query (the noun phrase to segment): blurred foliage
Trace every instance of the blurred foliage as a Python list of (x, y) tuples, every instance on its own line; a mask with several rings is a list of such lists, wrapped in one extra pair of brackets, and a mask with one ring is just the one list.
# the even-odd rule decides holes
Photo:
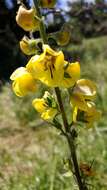
[(71, 8), (68, 12), (68, 14), (70, 18), (70, 23), (75, 27), (79, 28), (79, 32), (81, 33), (83, 37), (90, 37), (101, 36), (107, 34), (107, 1), (103, 0), (96, 0), (94, 3), (83, 0), (79, 0), (75, 2), (70, 2), (68, 3)]
[(15, 20), (16, 12), (18, 8), (17, 2), (13, 0), (14, 6), (12, 9), (9, 9), (6, 5), (5, 1), (3, 0), (1, 0), (0, 3), (0, 64), (1, 62), (0, 69), (0, 78), (2, 81), (7, 80), (8, 80), (11, 73), (18, 67), (25, 64), (27, 60), (27, 56), (26, 58), (21, 52), (19, 48), (19, 41), (23, 36), (25, 32), (20, 28), (17, 25)]

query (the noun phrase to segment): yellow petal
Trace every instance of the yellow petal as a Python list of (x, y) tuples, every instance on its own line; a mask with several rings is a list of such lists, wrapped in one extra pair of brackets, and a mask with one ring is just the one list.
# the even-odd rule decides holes
[(77, 116), (78, 108), (76, 107), (74, 107), (72, 112), (73, 116), (73, 120), (72, 118), (73, 122), (75, 122), (77, 121)]
[(96, 109), (95, 104), (92, 102), (87, 102), (88, 109), (86, 111), (84, 110), (78, 109), (78, 107), (75, 107), (73, 111), (73, 120), (74, 122), (79, 121), (84, 122), (87, 127), (88, 128), (93, 127), (93, 124), (94, 122), (99, 120), (101, 116), (101, 112), (100, 111)]
[(12, 88), (15, 94), (20, 97), (23, 97), (23, 94), (20, 90), (19, 85), (15, 80), (12, 84)]
[(77, 62), (69, 64), (67, 68), (66, 68), (64, 72), (65, 72), (65, 75), (67, 73), (69, 77), (67, 78), (65, 77), (62, 82), (61, 86), (65, 88), (68, 88), (74, 86), (74, 85), (76, 82), (80, 77), (80, 66), (79, 62)]
[(11, 80), (16, 80), (18, 78), (22, 76), (22, 75), (27, 73), (27, 71), (25, 67), (21, 67), (17, 69), (12, 73), (12, 75), (10, 77)]
[[(43, 77), (44, 68), (43, 61), (42, 63), (44, 57), (42, 55), (44, 55), (43, 54), (41, 55), (37, 55), (33, 56), (29, 61), (27, 65), (26, 64), (27, 71), (31, 73), (35, 79), (39, 79), (42, 75)], [(42, 59), (41, 56), (43, 57)]]
[[(50, 63), (54, 65), (49, 67), (51, 68), (46, 70), (43, 72), (43, 73), (42, 77), (39, 78), (42, 82), (51, 87), (55, 87), (60, 86), (62, 81), (64, 72), (63, 68), (64, 64), (64, 56), (62, 52), (60, 52), (60, 54), (56, 57), (54, 58), (52, 63)], [(52, 68), (53, 67), (55, 68)]]
[(71, 35), (69, 30), (64, 30), (66, 31), (60, 31), (57, 36), (57, 41), (58, 45), (63, 46), (67, 45), (69, 43)]
[(30, 92), (35, 92), (37, 90), (37, 86), (35, 81), (31, 74), (25, 69), (27, 68), (21, 67), (17, 69), (16, 69), (11, 76), (10, 79), (13, 80), (13, 86), (12, 84), (13, 91), (14, 91), (16, 95), (20, 96), (24, 96)]
[(26, 67), (29, 73), (30, 72), (33, 76), (34, 78), (38, 79), (42, 77), (44, 73), (45, 68), (44, 63), (45, 63), (45, 59), (47, 51), (47, 49), (49, 54), (49, 52), (54, 54), (54, 51), (47, 45), (42, 46), (44, 47), (44, 50), (42, 54), (40, 55), (36, 55), (31, 58), (26, 66)]
[(85, 101), (83, 97), (77, 94), (73, 94), (70, 98), (71, 104), (72, 105), (75, 107), (76, 107), (81, 110), (86, 111), (88, 110), (88, 106), (86, 101)]
[(33, 100), (32, 104), (35, 109), (40, 113), (43, 113), (47, 108), (47, 104), (46, 104), (44, 99), (41, 99), (37, 98)]
[(55, 116), (57, 114), (57, 110), (52, 108), (51, 108), (46, 111), (42, 113), (41, 118), (43, 118), (45, 120), (52, 120)]
[[(63, 71), (64, 61), (64, 56), (62, 52), (56, 52), (49, 47), (48, 45), (44, 45), (44, 52), (40, 55), (33, 56), (28, 63), (26, 67), (28, 71), (32, 74), (34, 78), (38, 79), (44, 83), (49, 86), (55, 87), (59, 85), (61, 82), (63, 77), (64, 69)], [(59, 74), (60, 72), (60, 76)]]
[(59, 52), (55, 51), (51, 48), (50, 47), (48, 44), (43, 44), (43, 49), (46, 56), (46, 52), (47, 53), (50, 55), (54, 56), (58, 56), (59, 55), (61, 51), (57, 51)]
[(88, 128), (89, 127), (94, 123), (94, 122), (99, 120), (101, 117), (101, 111), (96, 109), (95, 104), (92, 102), (88, 102), (90, 103), (87, 103), (89, 108), (88, 109), (87, 113), (86, 111), (84, 116), (85, 118), (88, 123), (86, 124)]
[(29, 92), (35, 92), (37, 88), (36, 85), (36, 83), (32, 76), (28, 73), (26, 74), (23, 75), (23, 76), (18, 79), (17, 80), (19, 84), (20, 88), (20, 89), (22, 92), (27, 94)]
[(94, 98), (95, 98), (96, 94), (96, 86), (94, 82), (90, 80), (86, 79), (81, 79), (79, 80), (78, 80), (74, 88), (73, 92), (74, 94), (78, 94), (84, 96), (85, 99), (89, 99), (90, 100)]
[(16, 21), (18, 25), (26, 31), (37, 30), (39, 29), (39, 22), (35, 17), (36, 12), (35, 11), (34, 9), (29, 9), (29, 10), (25, 8), (25, 7), (21, 5), (18, 10), (16, 17)]

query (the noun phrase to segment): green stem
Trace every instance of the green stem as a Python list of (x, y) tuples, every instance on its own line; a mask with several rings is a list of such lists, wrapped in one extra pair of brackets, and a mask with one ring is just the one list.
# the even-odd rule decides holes
[(36, 6), (37, 15), (40, 19), (41, 20), (40, 23), (40, 35), (42, 39), (45, 44), (48, 43), (46, 35), (46, 30), (43, 20), (41, 12), (39, 7), (40, 5), (39, 1), (37, 0), (33, 0), (34, 2), (35, 8)]
[(73, 138), (70, 137), (72, 136), (68, 136), (67, 138), (70, 150), (71, 154), (72, 161), (74, 166), (74, 173), (76, 177), (78, 185), (80, 190), (88, 190), (88, 189), (84, 183), (82, 182), (82, 178), (81, 177), (79, 168), (78, 163), (77, 157), (76, 150)]
[(65, 130), (67, 132), (69, 132), (69, 127), (68, 122), (66, 116), (66, 115), (62, 101), (61, 95), (60, 91), (58, 87), (56, 87), (55, 90), (57, 98), (59, 105), (62, 116), (63, 121)]
[[(71, 155), (71, 158), (72, 160), (70, 165), (72, 165), (73, 162), (75, 177), (76, 175), (77, 182), (80, 190), (88, 190), (86, 186), (83, 184), (82, 179), (80, 173), (78, 162), (77, 157), (76, 150), (74, 142), (74, 137), (73, 139), (72, 133), (70, 133), (69, 127), (65, 112), (62, 100), (60, 91), (58, 87), (56, 87), (55, 90), (57, 98), (59, 104), (60, 110), (62, 114), (63, 124), (64, 122), (64, 127), (66, 132), (66, 136), (68, 143)], [(71, 169), (72, 171), (72, 168)]]
[[(55, 89), (55, 90), (57, 98), (59, 105), (60, 110), (62, 115), (62, 119), (63, 121), (64, 127), (66, 134), (66, 136), (69, 147), (71, 155), (71, 160), (70, 158), (71, 165), (73, 164), (75, 176), (76, 176), (77, 181), (79, 189), (80, 190), (88, 190), (87, 187), (85, 187), (82, 181), (82, 179), (80, 173), (79, 167), (77, 159), (76, 150), (74, 142), (74, 138), (72, 137), (72, 133), (70, 133), (69, 125), (67, 119), (63, 104), (61, 96), (60, 90), (57, 86)], [(40, 19), (41, 20), (40, 25), (40, 34), (42, 39), (44, 43), (48, 43), (46, 35), (46, 32), (44, 23), (42, 19), (42, 15), (39, 6), (40, 8), (39, 0), (33, 0), (34, 2), (35, 8), (36, 6), (37, 15)]]

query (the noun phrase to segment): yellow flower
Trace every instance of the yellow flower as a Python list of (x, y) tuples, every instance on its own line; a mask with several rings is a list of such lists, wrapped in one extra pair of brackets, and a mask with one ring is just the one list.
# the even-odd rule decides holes
[(26, 31), (32, 31), (32, 30), (34, 31), (39, 29), (39, 25), (40, 21), (39, 23), (38, 19), (35, 18), (36, 12), (36, 10), (32, 8), (33, 9), (29, 9), (29, 10), (25, 8), (25, 7), (21, 5), (18, 10), (16, 17), (16, 21), (18, 25)]
[(57, 114), (57, 110), (53, 108), (48, 109), (45, 113), (44, 111), (41, 115), (41, 119), (42, 118), (45, 120), (52, 120), (55, 116)]
[(42, 98), (37, 98), (35, 99), (34, 99), (32, 103), (35, 109), (40, 113), (42, 113), (46, 111), (48, 106), (47, 105), (44, 99)]
[(100, 111), (96, 109), (95, 104), (92, 102), (87, 102), (88, 110), (89, 111), (84, 111), (80, 110), (76, 107), (74, 108), (73, 115), (73, 120), (74, 122), (79, 121), (85, 123), (88, 128), (92, 127), (94, 122), (99, 120), (101, 116), (101, 112)]
[(62, 27), (60, 31), (58, 32), (56, 32), (56, 38), (58, 45), (63, 46), (67, 45), (69, 43), (71, 36), (71, 30), (69, 25), (67, 24), (69, 23), (65, 23)]
[(71, 99), (71, 103), (75, 108), (75, 106), (79, 108), (80, 110), (87, 111), (89, 107), (88, 108), (87, 101), (90, 101), (94, 99), (96, 95), (96, 87), (95, 83), (90, 80), (86, 79), (81, 79), (77, 81), (72, 91), (71, 97), (70, 101)]
[(71, 63), (65, 62), (64, 77), (61, 84), (62, 87), (67, 88), (74, 86), (74, 85), (76, 82), (80, 77), (80, 66), (79, 62)]
[(27, 68), (21, 67), (17, 69), (12, 73), (12, 76), (11, 74), (10, 78), (13, 82), (12, 86), (13, 90), (14, 91), (16, 95), (21, 97), (26, 95), (30, 92), (35, 92), (37, 89), (36, 82), (32, 76), (26, 69)]
[(55, 40), (59, 46), (65, 46), (70, 42), (71, 36), (71, 30), (69, 25), (67, 24), (69, 23), (65, 23), (61, 28), (61, 30), (57, 32), (51, 33), (48, 35), (48, 38), (51, 39), (51, 38)]
[(43, 98), (37, 98), (33, 100), (32, 104), (35, 109), (41, 114), (41, 118), (45, 120), (52, 120), (54, 118), (58, 111), (57, 110), (57, 105), (54, 98), (49, 93), (45, 92), (45, 96), (44, 94)]
[(40, 55), (36, 55), (31, 58), (26, 67), (28, 71), (32, 74), (34, 78), (38, 79), (47, 85), (51, 87), (55, 87), (60, 86), (61, 82), (63, 78), (64, 71), (63, 66), (64, 68), (64, 56), (62, 52), (62, 51), (57, 52), (53, 50), (47, 45), (43, 45), (43, 50), (44, 50), (42, 54)]
[(40, 0), (41, 7), (46, 8), (53, 8), (56, 3), (56, 0)]
[(36, 53), (38, 51), (39, 51), (38, 43), (42, 41), (40, 39), (34, 40), (36, 39), (30, 39), (26, 36), (24, 36), (20, 42), (20, 48), (24, 54), (28, 55), (32, 55)]
[[(24, 36), (22, 40), (20, 42), (20, 48), (24, 54), (29, 55), (35, 54), (36, 50), (35, 51), (36, 45), (35, 44), (35, 40), (31, 40), (25, 36)], [(30, 44), (33, 43), (33, 46)]]
[(63, 46), (67, 45), (69, 43), (71, 35), (69, 31), (65, 30), (67, 31), (62, 31), (57, 34), (57, 41), (58, 45)]

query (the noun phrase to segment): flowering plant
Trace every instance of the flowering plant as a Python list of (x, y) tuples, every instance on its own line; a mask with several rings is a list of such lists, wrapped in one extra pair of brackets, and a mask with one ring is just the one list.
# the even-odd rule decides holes
[[(41, 118), (47, 122), (49, 122), (61, 132), (67, 140), (70, 152), (70, 165), (72, 165), (73, 175), (75, 175), (79, 189), (82, 190), (88, 190), (86, 182), (86, 178), (82, 176), (82, 172), (84, 172), (84, 175), (89, 176), (94, 173), (90, 170), (91, 172), (85, 170), (87, 164), (79, 164), (77, 157), (76, 150), (76, 146), (75, 142), (77, 137), (77, 128), (78, 122), (85, 123), (88, 129), (93, 126), (93, 123), (99, 119), (101, 115), (100, 111), (96, 109), (95, 105), (94, 100), (96, 96), (96, 86), (94, 82), (88, 79), (80, 79), (80, 62), (70, 62), (66, 60), (63, 52), (53, 48), (49, 46), (48, 39), (46, 33), (44, 21), (43, 21), (41, 12), (41, 8), (51, 8), (55, 5), (56, 1), (52, 0), (48, 1), (49, 0), (34, 0), (34, 7), (29, 10), (28, 11), (26, 7), (20, 6), (16, 18), (17, 24), (25, 30), (31, 32), (37, 30), (40, 32), (41, 39), (29, 39), (28, 37), (24, 37), (20, 42), (20, 47), (23, 52), (28, 55), (33, 55), (28, 62), (25, 67), (21, 67), (15, 70), (12, 74), (10, 78), (13, 81), (12, 86), (14, 92), (17, 96), (22, 97), (30, 93), (36, 93), (39, 89), (38, 81), (39, 81), (43, 84), (55, 90), (55, 94), (52, 94), (47, 91), (44, 93), (43, 97), (35, 98), (32, 102), (33, 107), (40, 113)], [(70, 32), (64, 26), (60, 32), (55, 34), (58, 44), (64, 46), (69, 42), (70, 38)], [(69, 121), (66, 115), (66, 111), (64, 107), (64, 103), (61, 96), (61, 91), (66, 88), (67, 95), (69, 98), (69, 105), (72, 109), (71, 113), (71, 120)], [(62, 117), (63, 125), (60, 121), (58, 117), (60, 114)], [(38, 45), (39, 42), (41, 45), (41, 49)]]

